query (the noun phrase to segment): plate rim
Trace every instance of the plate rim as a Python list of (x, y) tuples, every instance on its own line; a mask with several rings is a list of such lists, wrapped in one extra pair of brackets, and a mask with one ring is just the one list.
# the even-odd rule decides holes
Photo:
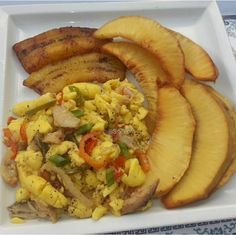
[[(96, 6), (101, 6), (108, 10), (116, 10), (119, 4), (119, 10), (126, 10), (132, 6), (132, 9), (137, 10), (141, 8), (144, 10), (154, 9), (150, 7), (162, 6), (162, 8), (169, 8), (168, 3), (177, 1), (166, 0), (168, 1), (149, 0), (143, 1), (135, 0), (126, 2), (122, 6), (120, 1), (109, 2), (105, 1), (72, 3), (67, 4), (67, 8), (64, 7), (66, 3), (53, 4), (16, 5), (4, 6), (0, 6), (0, 35), (4, 35), (4, 37), (0, 38), (0, 44), (4, 45), (0, 50), (0, 104), (4, 104), (4, 91), (5, 81), (4, 77), (6, 66), (5, 60), (7, 53), (6, 43), (7, 41), (8, 21), (11, 16), (30, 14), (53, 13), (70, 13), (79, 12), (72, 10), (80, 6), (79, 13), (87, 9), (91, 12), (91, 5)], [(187, 213), (191, 213), (192, 209), (195, 214), (188, 218), (184, 213), (179, 213), (179, 209), (175, 210), (167, 210), (160, 222), (152, 221), (145, 221), (145, 225), (136, 225), (136, 226), (128, 224), (113, 228), (100, 228), (98, 222), (96, 224), (96, 228), (88, 228), (91, 230), (81, 230), (80, 232), (104, 232), (111, 232), (147, 228), (188, 223), (195, 223), (201, 221), (205, 221), (230, 218), (236, 217), (236, 203), (232, 207), (232, 205), (217, 207), (217, 214), (214, 212), (216, 208), (209, 208), (205, 209), (201, 208), (187, 208)], [(232, 50), (231, 49), (223, 23), (220, 19), (221, 17), (217, 4), (215, 0), (208, 1), (190, 1), (187, 3), (187, 7), (194, 8), (209, 8), (210, 14), (216, 14), (215, 22), (219, 25), (218, 31), (223, 35), (219, 35), (226, 43), (225, 53), (228, 55), (232, 54), (231, 63), (235, 62)], [(48, 233), (51, 224), (40, 221), (37, 225), (28, 225), (21, 227), (12, 226), (1, 224), (1, 214), (0, 217), (0, 233), (8, 234), (13, 232), (16, 233), (35, 233), (35, 231), (40, 225), (44, 224), (44, 233)], [(181, 8), (186, 5), (186, 1), (181, 1), (182, 3), (177, 3), (177, 8)], [(178, 220), (170, 220), (170, 216), (178, 216)], [(236, 72), (236, 67), (234, 70), (230, 67), (230, 73)], [(3, 110), (1, 107), (0, 112), (0, 116), (3, 116)], [(0, 180), (0, 190), (2, 190), (2, 180)], [(74, 221), (70, 221), (71, 224), (75, 224), (76, 220)], [(3, 120), (1, 120), (0, 126), (3, 126)], [(68, 223), (67, 221), (63, 221), (62, 225)], [(96, 7), (94, 7), (94, 12), (97, 12)], [(127, 218), (128, 219), (133, 215), (128, 215)], [(104, 12), (104, 8), (99, 10)], [(209, 219), (209, 213), (211, 213), (211, 217)], [(0, 148), (2, 148), (3, 144), (1, 144)], [(137, 213), (136, 216), (140, 217)], [(225, 64), (229, 66), (229, 63)], [(1, 197), (0, 200), (0, 205), (1, 204)]]

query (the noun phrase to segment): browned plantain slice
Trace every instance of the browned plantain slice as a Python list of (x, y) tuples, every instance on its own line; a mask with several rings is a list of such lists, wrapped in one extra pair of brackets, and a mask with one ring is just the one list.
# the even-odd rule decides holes
[(200, 46), (194, 42), (190, 39), (179, 33), (171, 30), (169, 30), (178, 40), (182, 50), (184, 54), (185, 62), (185, 69), (194, 76), (197, 80), (206, 81), (215, 81), (218, 76), (218, 70), (211, 58), (205, 50)]
[(69, 27), (63, 27), (65, 28), (53, 29), (48, 31), (40, 34), (33, 37), (17, 43), (13, 47), (14, 51), (22, 64), (25, 70), (29, 73), (31, 73), (38, 70), (44, 66), (51, 63), (68, 58), (74, 55), (87, 53), (93, 51), (99, 51), (101, 46), (110, 40), (103, 40), (95, 39), (92, 35), (96, 29), (91, 28)]
[(63, 61), (60, 61), (52, 65), (48, 65), (38, 71), (31, 74), (23, 83), (26, 86), (33, 89), (40, 94), (43, 94), (49, 92), (56, 93), (60, 91), (67, 85), (78, 82), (91, 82), (95, 81), (103, 83), (104, 82), (111, 79), (124, 79), (125, 75), (125, 66), (116, 58), (110, 55), (103, 54), (99, 53), (90, 53), (88, 54), (75, 56)]

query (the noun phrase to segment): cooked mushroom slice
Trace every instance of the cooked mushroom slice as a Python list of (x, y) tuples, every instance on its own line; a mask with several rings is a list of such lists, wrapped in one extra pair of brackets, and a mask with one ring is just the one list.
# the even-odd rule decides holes
[(122, 215), (132, 213), (136, 211), (147, 204), (147, 202), (151, 199), (155, 192), (158, 184), (158, 180), (152, 180), (152, 182), (146, 182), (143, 186), (139, 187), (131, 193), (128, 198), (124, 200), (124, 204), (122, 208), (121, 213)]
[(63, 141), (65, 136), (62, 129), (58, 129), (58, 130), (52, 133), (49, 133), (44, 136), (43, 141), (44, 142), (50, 144), (59, 144)]
[(53, 172), (57, 174), (61, 180), (63, 185), (68, 192), (74, 197), (78, 199), (84, 204), (89, 207), (91, 207), (93, 206), (93, 202), (82, 193), (80, 191), (74, 184), (70, 178), (61, 168), (57, 167), (53, 164), (50, 162), (46, 162), (48, 163), (44, 164), (43, 169), (47, 170), (49, 172)]
[(79, 126), (80, 120), (76, 117), (63, 106), (62, 106), (57, 105), (53, 107), (53, 114), (54, 122), (55, 126), (67, 128), (78, 128)]
[(28, 219), (45, 218), (50, 219), (53, 223), (57, 222), (57, 221), (59, 217), (59, 210), (56, 209), (48, 206), (48, 207), (38, 202), (32, 201), (25, 201), (27, 202), (18, 203), (16, 202), (12, 205), (8, 207), (8, 212), (9, 210), (10, 217), (18, 217), (24, 219)]
[(42, 139), (43, 139), (42, 135), (37, 132), (32, 142), (30, 143), (30, 147), (35, 151), (40, 151), (42, 154), (45, 159), (45, 157), (47, 152), (49, 148), (48, 144), (43, 142)]
[(18, 181), (18, 176), (17, 172), (16, 163), (13, 159), (12, 161), (10, 154), (7, 154), (3, 160), (1, 167), (1, 175), (4, 181), (9, 185), (13, 187), (15, 187), (17, 185)]

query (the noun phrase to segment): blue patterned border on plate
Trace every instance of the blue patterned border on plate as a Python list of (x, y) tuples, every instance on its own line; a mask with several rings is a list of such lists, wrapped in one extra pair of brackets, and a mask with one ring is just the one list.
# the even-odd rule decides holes
[(236, 218), (232, 219), (218, 220), (215, 221), (203, 222), (187, 224), (183, 224), (170, 226), (157, 227), (153, 228), (140, 229), (127, 231), (116, 232), (114, 233), (108, 233), (111, 234), (146, 234), (150, 233), (159, 234), (207, 234), (226, 234), (224, 235), (231, 234), (236, 234)]

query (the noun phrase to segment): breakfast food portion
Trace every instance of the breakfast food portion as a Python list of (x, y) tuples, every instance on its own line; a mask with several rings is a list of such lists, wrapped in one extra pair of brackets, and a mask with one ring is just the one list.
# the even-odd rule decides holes
[(106, 24), (96, 31), (95, 30), (94, 36), (99, 39), (104, 39), (118, 37), (122, 37), (126, 39), (130, 40), (136, 43), (142, 47), (153, 53), (159, 61), (167, 75), (174, 85), (178, 87), (181, 85), (184, 79), (184, 57), (182, 51), (180, 47), (177, 39), (164, 27), (156, 21), (150, 19), (145, 17), (137, 16), (125, 16), (116, 19)]
[(92, 36), (96, 29), (92, 28), (70, 27), (64, 27), (57, 29), (53, 29), (22, 41), (15, 44), (13, 48), (18, 58), (25, 70), (29, 73), (31, 73), (40, 69), (46, 65), (65, 59), (75, 55), (88, 53), (91, 52), (99, 52), (101, 46), (110, 40), (101, 40), (97, 39)]
[[(98, 29), (71, 27), (50, 30), (15, 44), (13, 48), (23, 67), (30, 75), (24, 80), (23, 85), (35, 91), (40, 95), (37, 99), (25, 101), (14, 105), (12, 109), (13, 115), (8, 118), (7, 126), (3, 130), (3, 140), (6, 147), (6, 154), (2, 159), (1, 172), (2, 178), (8, 186), (18, 187), (15, 193), (15, 202), (8, 209), (12, 223), (20, 223), (28, 219), (48, 219), (55, 222), (65, 215), (79, 219), (90, 218), (97, 220), (109, 213), (117, 216), (144, 211), (151, 207), (154, 199), (159, 199), (166, 209), (181, 207), (206, 198), (226, 184), (236, 171), (236, 114), (232, 103), (211, 87), (199, 82), (216, 81), (219, 72), (211, 57), (202, 47), (183, 35), (163, 26), (158, 22), (142, 16), (123, 16), (108, 22)], [(126, 77), (126, 70), (131, 72), (138, 85)], [(185, 72), (191, 73), (192, 78), (186, 78)]]
[(135, 76), (141, 87), (148, 103), (148, 112), (146, 122), (150, 132), (153, 132), (156, 124), (157, 114), (157, 99), (158, 95), (157, 88), (158, 84), (163, 85), (168, 84), (168, 80), (166, 74), (162, 69), (156, 57), (146, 50), (139, 46), (128, 42), (111, 42), (113, 43), (108, 43), (103, 46), (102, 49), (104, 51), (118, 57)]
[(177, 39), (184, 54), (184, 58), (185, 68), (192, 76), (198, 80), (203, 81), (215, 81), (218, 76), (218, 70), (211, 58), (203, 48), (194, 42), (190, 39), (179, 33), (168, 29), (176, 38)]
[[(27, 214), (22, 214), (18, 209), (24, 204), (33, 202), (36, 207), (43, 207), (48, 206), (56, 215), (66, 211), (67, 215), (83, 218), (91, 217), (97, 219), (109, 211), (116, 215), (120, 214), (121, 209), (133, 188), (143, 185), (145, 180), (145, 172), (149, 172), (149, 162), (145, 154), (150, 137), (144, 122), (147, 111), (143, 106), (144, 96), (127, 80), (122, 81), (113, 79), (108, 81), (101, 86), (90, 83), (76, 83), (65, 87), (62, 92), (54, 96), (52, 93), (47, 93), (35, 100), (22, 102), (13, 106), (13, 113), (18, 117), (11, 121), (4, 130), (4, 142), (10, 147), (15, 143), (18, 154), (9, 153), (16, 170), (20, 187), (16, 192), (16, 203), (8, 209), (13, 217), (27, 218)], [(4, 175), (7, 176), (7, 168)], [(9, 183), (6, 176), (5, 181)]]
[(112, 56), (100, 53), (93, 52), (87, 54), (74, 56), (66, 60), (60, 61), (56, 63), (48, 65), (37, 71), (30, 74), (30, 76), (22, 84), (34, 90), (40, 94), (44, 94), (48, 92), (52, 92), (56, 93), (60, 91), (67, 85), (78, 82), (100, 82), (102, 83), (112, 79), (120, 78), (122, 81), (125, 77), (125, 66), (116, 58)]
[(159, 179), (159, 184), (156, 193), (157, 197), (160, 197), (168, 193), (178, 182), (182, 177), (187, 169), (188, 169), (191, 158), (193, 137), (194, 137), (195, 125), (195, 120), (191, 111), (191, 108), (189, 104), (175, 87), (164, 87), (159, 89), (158, 102), (158, 111), (157, 126), (152, 136), (152, 141), (149, 146), (147, 153), (148, 158), (152, 167), (153, 175)]
[(193, 82), (190, 80), (186, 80), (182, 88), (183, 95), (191, 105), (193, 114), (197, 124), (195, 131), (195, 136), (193, 142), (192, 158), (189, 167), (184, 175), (174, 189), (168, 194), (162, 200), (166, 207), (169, 208), (177, 207), (194, 202), (200, 199), (207, 198), (215, 187), (216, 187), (220, 179), (221, 179), (232, 160), (231, 144), (232, 146), (234, 139), (230, 138), (230, 124), (228, 115), (225, 111), (221, 103), (212, 96), (203, 85)]

